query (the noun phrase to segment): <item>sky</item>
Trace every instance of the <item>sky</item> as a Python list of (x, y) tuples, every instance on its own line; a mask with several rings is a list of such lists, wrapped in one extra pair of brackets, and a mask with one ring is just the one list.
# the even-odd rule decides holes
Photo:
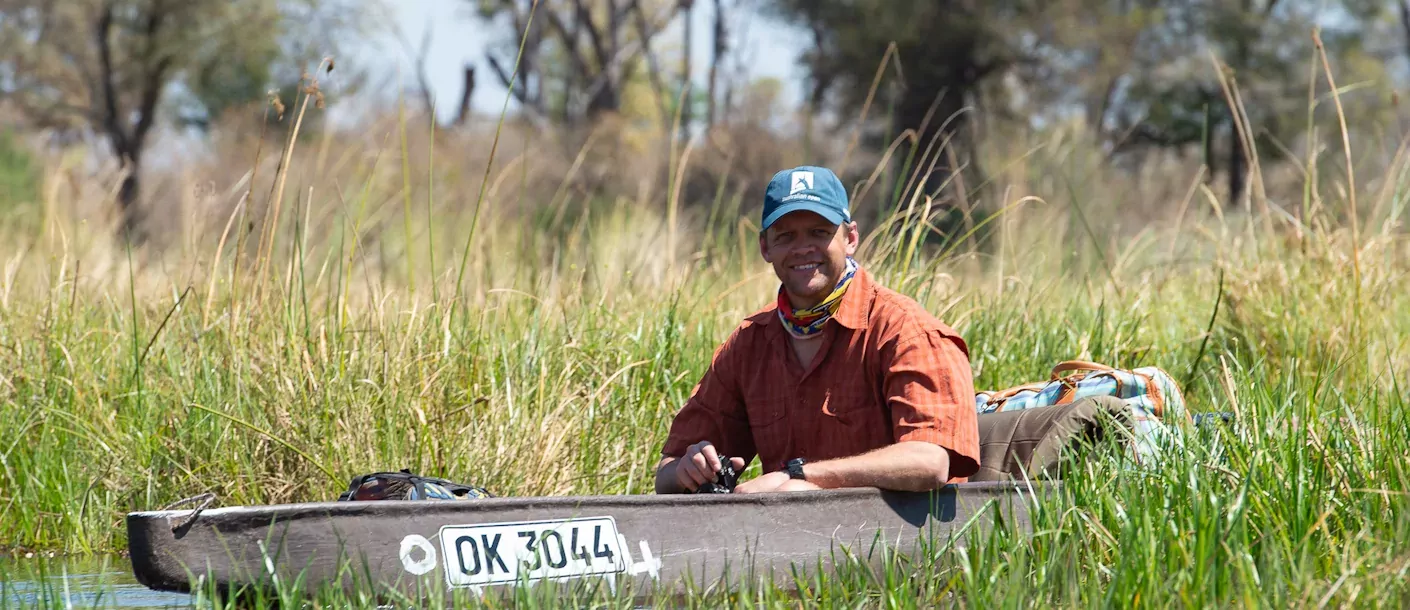
[[(429, 26), (432, 37), (426, 68), (431, 89), (434, 93), (438, 116), (444, 121), (453, 117), (460, 102), (464, 67), (470, 62), (479, 67), (471, 106), (479, 112), (497, 115), (505, 103), (506, 89), (493, 74), (484, 60), (486, 46), (497, 42), (502, 33), (493, 31), (473, 15), (475, 0), (385, 0), (393, 16), (386, 33), (353, 50), (353, 60), (372, 70), (375, 79), (387, 79), (393, 86), (380, 89), (380, 93), (395, 100), (397, 79), (404, 83), (403, 90), (415, 91), (415, 54)], [(791, 28), (752, 13), (737, 10), (731, 32), (732, 42), (743, 57), (750, 78), (773, 77), (781, 79), (784, 85), (781, 102), (788, 106), (796, 105), (800, 98), (803, 73), (797, 66), (799, 47), (789, 42), (799, 40)], [(708, 70), (714, 2), (697, 0), (694, 16), (696, 24), (693, 43), (693, 72), (702, 87)], [(681, 41), (679, 23), (668, 32), (672, 41)], [(396, 29), (401, 30), (405, 43), (397, 39)]]

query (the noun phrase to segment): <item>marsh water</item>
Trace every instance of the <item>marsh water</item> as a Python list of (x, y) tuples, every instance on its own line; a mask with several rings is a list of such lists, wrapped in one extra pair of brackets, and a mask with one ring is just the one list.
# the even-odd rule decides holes
[(32, 558), (0, 556), (0, 608), (184, 608), (190, 606), (191, 596), (185, 594), (154, 591), (140, 584), (133, 575), (129, 561), (121, 556), (76, 559), (56, 558)]

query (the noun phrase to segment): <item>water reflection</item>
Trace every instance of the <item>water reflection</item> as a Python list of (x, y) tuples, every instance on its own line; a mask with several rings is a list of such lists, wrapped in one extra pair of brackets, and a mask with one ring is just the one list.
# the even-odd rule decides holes
[(82, 560), (0, 557), (0, 608), (123, 608), (127, 609), (150, 608), (189, 608), (192, 597), (186, 594), (154, 591), (138, 583), (133, 575), (129, 561), (123, 557), (112, 556)]

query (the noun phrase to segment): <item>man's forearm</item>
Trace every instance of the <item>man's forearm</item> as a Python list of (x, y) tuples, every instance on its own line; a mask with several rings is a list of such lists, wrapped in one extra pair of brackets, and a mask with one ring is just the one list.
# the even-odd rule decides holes
[(949, 480), (950, 462), (948, 451), (940, 446), (924, 442), (903, 442), (881, 448), (861, 455), (806, 464), (803, 469), (806, 479), (822, 488), (869, 487), (905, 491), (927, 491), (941, 487)]

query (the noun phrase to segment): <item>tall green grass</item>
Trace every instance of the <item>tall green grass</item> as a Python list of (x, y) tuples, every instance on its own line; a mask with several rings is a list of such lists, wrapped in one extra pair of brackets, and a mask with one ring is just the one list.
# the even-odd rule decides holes
[[(96, 555), (124, 549), (123, 515), (210, 491), (225, 506), (333, 499), (353, 474), (402, 467), (486, 486), (499, 495), (650, 494), (653, 465), (671, 420), (726, 332), (769, 299), (777, 285), (757, 254), (754, 204), (724, 194), (703, 206), (683, 207), (671, 191), (619, 198), (575, 195), (567, 177), (544, 206), (526, 205), (533, 151), (508, 160), (446, 176), (409, 161), (405, 132), (388, 132), (382, 145), (345, 153), (347, 161), (325, 165), (328, 143), (310, 161), (294, 138), (277, 173), (251, 176), (217, 238), (209, 235), (173, 259), (126, 247), (49, 200), (40, 233), (10, 235), (0, 260), (0, 545)], [(1235, 412), (1234, 425), (1205, 431), (1157, 470), (1130, 470), (1109, 459), (1086, 460), (1037, 511), (1032, 533), (1004, 527), (916, 564), (897, 563), (878, 573), (858, 565), (789, 593), (770, 587), (688, 597), (687, 606), (1012, 606), (1403, 606), (1409, 603), (1410, 422), (1404, 399), (1410, 301), (1402, 220), (1406, 166), (1398, 156), (1360, 199), (1358, 231), (1350, 231), (1337, 183), (1282, 184), (1316, 202), (1299, 218), (1223, 202), (1188, 172), (1178, 179), (1188, 194), (1132, 214), (1118, 195), (1144, 189), (1089, 161), (1100, 153), (1058, 129), (989, 167), (1004, 167), (983, 192), (1003, 214), (965, 240), (940, 239), (931, 223), (956, 205), (895, 188), (862, 203), (896, 211), (867, 233), (861, 264), (960, 330), (971, 346), (977, 389), (1000, 388), (1045, 377), (1053, 363), (1078, 357), (1124, 367), (1160, 365), (1181, 380), (1193, 411)], [(305, 173), (330, 167), (340, 179), (306, 182)], [(923, 147), (913, 144), (907, 165), (924, 170)], [(269, 207), (291, 175), (301, 185)], [(328, 603), (372, 603), (324, 591)], [(630, 605), (599, 591), (589, 596), (606, 605)]]

